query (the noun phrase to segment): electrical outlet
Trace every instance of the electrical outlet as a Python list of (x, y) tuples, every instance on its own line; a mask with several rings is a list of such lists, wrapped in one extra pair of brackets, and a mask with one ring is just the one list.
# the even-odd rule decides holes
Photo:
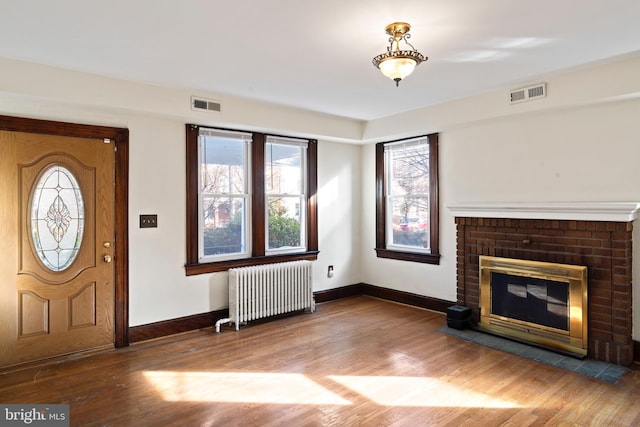
[(146, 214), (142, 215), (141, 213), (140, 218), (140, 228), (157, 228), (157, 214)]
[(328, 268), (328, 270), (327, 277), (332, 278), (334, 274), (334, 269), (333, 265), (329, 265)]

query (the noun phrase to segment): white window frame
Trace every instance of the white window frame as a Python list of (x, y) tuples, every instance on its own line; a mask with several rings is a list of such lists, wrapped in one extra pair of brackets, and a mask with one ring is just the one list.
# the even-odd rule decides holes
[[(308, 187), (307, 183), (308, 167), (308, 140), (267, 135), (265, 142), (265, 152), (268, 144), (287, 145), (303, 148), (301, 162), (301, 193), (296, 195), (288, 194), (271, 193), (267, 192), (265, 183), (265, 256), (291, 253), (295, 253), (307, 250), (307, 195)], [(269, 249), (269, 218), (268, 211), (270, 198), (291, 198), (297, 195), (300, 212), (300, 246), (296, 246), (273, 249)], [(265, 153), (265, 161), (264, 170), (267, 171), (267, 157)]]
[(202, 173), (198, 173), (198, 242), (199, 262), (203, 263), (210, 262), (215, 262), (228, 260), (249, 258), (252, 252), (251, 229), (252, 224), (251, 185), (251, 178), (250, 174), (251, 166), (251, 151), (250, 146), (252, 142), (252, 133), (229, 131), (208, 128), (200, 128), (198, 139), (198, 153), (199, 165), (201, 169), (206, 153), (202, 152), (205, 137), (217, 137), (240, 140), (244, 142), (243, 151), (243, 155), (246, 162), (244, 166), (244, 174), (243, 178), (244, 190), (244, 194), (219, 194), (219, 196), (243, 199), (245, 208), (243, 219), (244, 225), (242, 229), (243, 233), (241, 238), (244, 242), (244, 251), (217, 255), (204, 255), (204, 201), (206, 196), (213, 195), (217, 195), (216, 193), (208, 194), (204, 194), (202, 190)]
[[(393, 243), (393, 200), (400, 200), (409, 198), (426, 199), (427, 207), (431, 202), (429, 193), (413, 193), (401, 195), (393, 194), (392, 181), (393, 183), (393, 170), (391, 160), (392, 153), (399, 148), (407, 148), (411, 146), (425, 145), (428, 152), (430, 149), (428, 137), (420, 137), (396, 142), (384, 144), (384, 157), (385, 189), (386, 199), (385, 203), (386, 209), (386, 221), (385, 225), (387, 249), (408, 252), (423, 253), (427, 254), (431, 253), (431, 245), (424, 247), (396, 244)], [(426, 233), (427, 237), (430, 237), (430, 230), (431, 224), (429, 221)]]

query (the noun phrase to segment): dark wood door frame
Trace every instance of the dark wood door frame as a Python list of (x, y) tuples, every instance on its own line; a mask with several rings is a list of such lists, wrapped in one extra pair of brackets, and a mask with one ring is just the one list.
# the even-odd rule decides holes
[(115, 347), (123, 347), (129, 344), (128, 328), (129, 318), (128, 253), (128, 195), (129, 133), (128, 129), (102, 126), (96, 126), (44, 120), (6, 116), (0, 115), (0, 130), (40, 134), (98, 139), (110, 139), (115, 145), (115, 225), (115, 249), (114, 254), (115, 286), (114, 343)]

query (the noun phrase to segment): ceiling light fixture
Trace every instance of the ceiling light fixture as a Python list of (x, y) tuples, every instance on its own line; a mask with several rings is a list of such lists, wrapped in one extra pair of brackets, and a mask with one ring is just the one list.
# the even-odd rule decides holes
[[(400, 22), (396, 22), (388, 25), (385, 29), (386, 33), (390, 35), (389, 41), (389, 45), (386, 52), (373, 58), (373, 65), (379, 69), (386, 76), (396, 82), (397, 87), (400, 81), (412, 73), (416, 66), (429, 59), (416, 50), (408, 41), (410, 37), (409, 31), (411, 27), (408, 23)], [(412, 48), (410, 49), (400, 49), (400, 41)]]

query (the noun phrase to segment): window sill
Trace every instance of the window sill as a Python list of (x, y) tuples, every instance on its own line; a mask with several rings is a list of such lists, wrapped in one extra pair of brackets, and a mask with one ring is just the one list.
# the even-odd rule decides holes
[(383, 248), (376, 248), (377, 257), (413, 262), (425, 263), (430, 264), (439, 265), (440, 254), (436, 254), (432, 253), (428, 254), (402, 251), (390, 250)]
[(187, 276), (226, 271), (232, 268), (258, 265), (300, 260), (316, 260), (319, 251), (306, 251), (308, 252), (294, 253), (279, 255), (264, 256), (216, 262), (193, 264), (185, 264), (185, 271)]

